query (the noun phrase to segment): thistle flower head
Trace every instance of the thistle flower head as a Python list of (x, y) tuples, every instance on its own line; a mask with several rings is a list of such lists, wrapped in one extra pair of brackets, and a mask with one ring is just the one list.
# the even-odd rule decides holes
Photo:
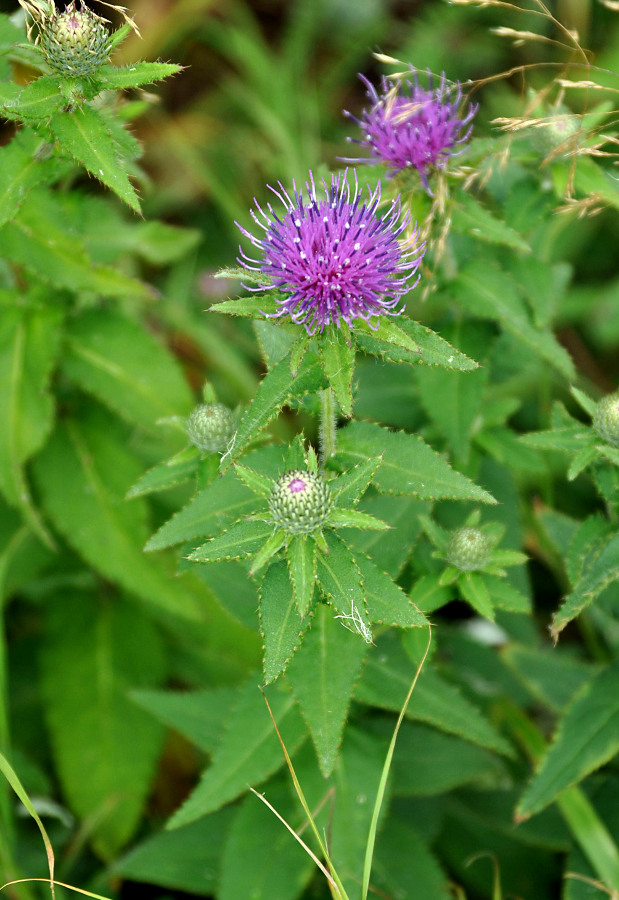
[(346, 160), (357, 163), (382, 163), (391, 176), (403, 169), (412, 168), (417, 170), (426, 189), (428, 172), (433, 168), (444, 168), (450, 157), (462, 152), (460, 148), (469, 138), (472, 128), (471, 122), (478, 109), (477, 105), (470, 104), (461, 111), (462, 92), (460, 85), (448, 86), (444, 74), (437, 88), (432, 88), (432, 78), (430, 74), (428, 89), (421, 87), (415, 73), (413, 81), (405, 80), (394, 86), (383, 75), (380, 94), (363, 75), (359, 76), (366, 86), (370, 107), (363, 110), (360, 120), (345, 110), (345, 114), (361, 127), (362, 139), (347, 139), (370, 150), (370, 158)]
[(235, 429), (235, 420), (232, 412), (226, 405), (219, 403), (199, 404), (192, 412), (187, 421), (187, 432), (190, 442), (204, 452), (220, 453), (225, 451)]
[[(381, 198), (380, 183), (364, 200), (355, 177), (354, 188), (349, 185), (346, 172), (332, 176), (330, 187), (323, 180), (324, 194), (318, 194), (311, 171), (305, 194), (293, 184), (292, 198), (281, 184), (271, 189), (285, 209), (279, 215), (268, 203), (266, 212), (256, 203), (256, 212), (250, 213), (263, 234), (257, 237), (238, 226), (242, 232), (261, 252), (259, 259), (251, 259), (241, 250), (240, 264), (250, 271), (261, 273), (266, 282), (252, 291), (274, 286), (280, 290), (279, 310), (270, 317), (289, 316), (293, 322), (303, 324), (310, 335), (331, 323), (339, 327), (343, 321), (350, 325), (357, 318), (369, 321), (382, 314), (397, 315), (400, 299), (418, 282), (410, 283), (421, 263), (425, 247), (417, 242), (419, 234), (416, 226), (410, 229), (410, 214), (402, 214), (399, 198), (390, 202), (382, 216), (377, 214)], [(398, 240), (409, 229), (405, 241)]]
[(619, 392), (604, 396), (597, 402), (593, 413), (592, 424), (594, 429), (600, 437), (608, 443), (615, 447), (619, 447)]
[(269, 508), (272, 519), (280, 527), (289, 533), (308, 534), (320, 528), (326, 521), (332, 506), (331, 494), (327, 483), (318, 475), (306, 470), (292, 470), (280, 477), (273, 486), (269, 502)]
[(488, 560), (493, 546), (487, 535), (477, 527), (462, 527), (454, 531), (447, 546), (446, 556), (449, 563), (462, 571), (474, 571), (483, 567)]
[(103, 19), (92, 12), (77, 0), (72, 0), (63, 13), (58, 14), (55, 9), (49, 17), (40, 19), (40, 44), (47, 62), (53, 70), (66, 76), (88, 76), (106, 63), (110, 52), (110, 38)]

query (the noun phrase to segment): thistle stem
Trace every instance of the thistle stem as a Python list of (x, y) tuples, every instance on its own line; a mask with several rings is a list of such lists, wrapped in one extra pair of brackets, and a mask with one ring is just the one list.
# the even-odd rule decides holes
[(320, 399), (320, 419), (319, 430), (320, 452), (320, 463), (322, 468), (325, 468), (327, 461), (336, 453), (336, 433), (337, 403), (334, 395), (330, 387), (320, 391), (319, 395)]

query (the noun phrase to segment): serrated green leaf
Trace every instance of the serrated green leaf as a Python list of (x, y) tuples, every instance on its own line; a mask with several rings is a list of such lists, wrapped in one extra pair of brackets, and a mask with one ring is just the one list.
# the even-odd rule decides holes
[(0, 185), (0, 226), (13, 219), (29, 192), (35, 187), (52, 179), (59, 169), (54, 159), (36, 159), (36, 153), (42, 144), (40, 138), (31, 131), (25, 129), (18, 132), (8, 145), (0, 147), (0, 171), (2, 171), (2, 181)]
[[(299, 844), (295, 842), (272, 811), (252, 795), (244, 800), (230, 828), (221, 859), (217, 893), (219, 900), (238, 900), (245, 897), (254, 900), (296, 900), (315, 871), (315, 865)], [(272, 782), (265, 793), (267, 800), (284, 820), (300, 828), (299, 812), (285, 784)]]
[(256, 335), (259, 345), (261, 354), (267, 369), (270, 369), (288, 354), (296, 345), (295, 339), (296, 335), (294, 331), (282, 323), (263, 318), (255, 319), (252, 323), (252, 327)]
[(271, 527), (269, 535), (261, 548), (255, 551), (250, 566), (250, 575), (254, 575), (257, 572), (272, 559), (285, 544), (287, 537), (286, 532), (282, 529), (278, 528), (274, 530)]
[(316, 550), (314, 542), (307, 535), (294, 535), (287, 549), (287, 555), (290, 578), (293, 588), (296, 606), (301, 618), (306, 615), (313, 597), (316, 574)]
[(521, 470), (543, 476), (547, 474), (547, 468), (539, 453), (519, 440), (517, 436), (510, 428), (503, 427), (485, 429), (475, 436), (475, 442), (485, 453), (510, 470)]
[(595, 411), (596, 405), (595, 401), (582, 391), (572, 385), (570, 391), (581, 407), (589, 416), (593, 417)]
[(260, 626), (263, 639), (263, 670), (266, 685), (272, 682), (284, 672), (300, 641), (302, 634), (308, 623), (299, 613), (293, 592), (293, 587), (286, 567), (286, 563), (282, 561), (270, 566), (263, 579), (260, 590)]
[(549, 331), (535, 328), (531, 322), (526, 308), (510, 275), (488, 261), (479, 259), (465, 265), (450, 285), (453, 295), (470, 314), (486, 319), (499, 321), (506, 330), (513, 334), (527, 346), (531, 351), (549, 363), (566, 378), (573, 379), (575, 375), (574, 366), (570, 356)]
[(460, 577), (458, 583), (463, 598), (482, 616), (494, 622), (495, 616), (491, 596), (485, 580), (485, 576), (477, 572), (464, 572)]
[(324, 373), (327, 380), (344, 416), (348, 418), (352, 417), (352, 381), (354, 369), (355, 351), (348, 329), (344, 332), (341, 328), (331, 324), (323, 331), (318, 340), (319, 353)]
[(560, 722), (555, 735), (518, 805), (517, 814), (522, 817), (528, 817), (543, 809), (556, 799), (564, 790), (582, 780), (585, 776), (605, 763), (619, 751), (619, 663), (615, 662), (587, 682), (577, 693)]
[(599, 514), (590, 516), (585, 519), (573, 529), (568, 545), (561, 548), (560, 552), (566, 552), (566, 566), (569, 579), (572, 585), (576, 585), (582, 576), (585, 567), (589, 567), (599, 555), (612, 535), (613, 531), (612, 525)]
[(148, 551), (159, 550), (182, 542), (189, 541), (197, 545), (200, 540), (207, 537), (242, 516), (250, 514), (256, 507), (257, 501), (255, 496), (232, 472), (228, 472), (199, 493), (184, 507), (169, 520), (150, 538), (144, 549)]
[(619, 466), (619, 449), (618, 449), (607, 444), (596, 444), (596, 451), (616, 466)]
[(92, 106), (84, 105), (70, 112), (59, 112), (52, 116), (48, 124), (51, 131), (59, 142), (64, 152), (86, 168), (88, 172), (108, 187), (135, 212), (140, 213), (141, 209), (138, 197), (119, 160), (118, 146), (112, 135), (106, 119)]
[(273, 532), (273, 524), (269, 522), (241, 520), (232, 525), (228, 530), (219, 534), (190, 553), (187, 558), (194, 561), (203, 562), (243, 558), (255, 553)]
[(596, 558), (584, 571), (574, 589), (565, 599), (561, 607), (553, 616), (551, 632), (555, 640), (568, 623), (595, 600), (608, 585), (619, 579), (619, 535), (614, 534), (606, 543), (603, 549)]
[(124, 89), (135, 88), (145, 84), (150, 84), (180, 72), (183, 67), (175, 64), (156, 62), (140, 62), (121, 67), (115, 67), (111, 65), (104, 65), (97, 70), (96, 76), (98, 80), (104, 81), (106, 85), (116, 89)]
[[(240, 689), (237, 702), (224, 735), (210, 765), (203, 774), (197, 787), (168, 823), (168, 827), (176, 828), (189, 823), (233, 800), (247, 790), (248, 785), (257, 785), (278, 770), (285, 763), (279, 741), (255, 676), (252, 676)], [(280, 682), (267, 691), (268, 700), (274, 717), (289, 753), (293, 754), (306, 737), (306, 730), (291, 693)]]
[[(456, 687), (442, 678), (433, 665), (426, 665), (420, 675), (406, 713), (407, 718), (423, 721), (448, 733), (455, 734), (468, 741), (509, 756), (512, 752), (510, 745), (484, 717), (477, 707), (462, 695)], [(377, 642), (377, 649), (370, 654), (361, 680), (355, 693), (355, 699), (385, 709), (396, 711), (401, 709), (415, 671), (413, 664), (403, 649), (400, 640), (391, 634), (384, 634)]]
[[(165, 674), (163, 652), (159, 636), (153, 625), (132, 605), (121, 601), (97, 603), (93, 595), (55, 596), (47, 610), (48, 620), (42, 651), (42, 687), (56, 768), (71, 808), (83, 821), (90, 821), (89, 836), (97, 853), (107, 860), (129, 839), (137, 826), (149, 791), (163, 739), (161, 726), (131, 703), (126, 694), (128, 688), (156, 684)], [(106, 816), (99, 815), (103, 807), (108, 807)]]
[(348, 468), (362, 459), (382, 454), (382, 463), (374, 478), (374, 485), (383, 492), (416, 496), (421, 499), (460, 499), (492, 503), (496, 502), (490, 494), (450, 467), (446, 460), (427, 445), (420, 437), (399, 432), (391, 432), (381, 426), (364, 422), (354, 422), (339, 431), (337, 452), (333, 460), (334, 465)]
[(391, 530), (389, 525), (373, 516), (355, 509), (341, 509), (337, 508), (332, 510), (329, 516), (329, 523), (336, 528), (354, 528), (368, 530)]
[(508, 264), (511, 271), (515, 274), (522, 292), (526, 298), (536, 326), (540, 328), (544, 328), (551, 324), (559, 309), (572, 274), (572, 264), (565, 262), (561, 262), (551, 265), (530, 255), (524, 257), (513, 254), (509, 257)]
[(257, 436), (264, 427), (276, 416), (283, 405), (292, 397), (298, 398), (309, 392), (320, 390), (325, 386), (324, 376), (318, 359), (314, 354), (306, 354), (296, 378), (291, 383), (290, 368), (290, 352), (272, 368), (261, 382), (253, 401), (242, 417), (238, 428), (234, 447), (222, 462), (223, 472), (239, 456), (250, 440)]
[(447, 878), (429, 847), (428, 840), (406, 821), (390, 816), (381, 830), (376, 850), (376, 856), (373, 867), (372, 882), (390, 897), (413, 897), (418, 900), (445, 900), (449, 895)]
[(101, 296), (143, 300), (152, 299), (153, 293), (152, 288), (114, 268), (94, 263), (85, 251), (82, 236), (65, 214), (62, 198), (48, 191), (34, 189), (25, 200), (16, 218), (0, 228), (0, 254), (15, 263), (23, 266), (27, 272), (34, 272), (44, 283), (53, 285), (54, 289), (65, 288), (76, 292), (87, 291)]
[(421, 612), (416, 608), (403, 590), (394, 582), (392, 578), (381, 570), (369, 558), (362, 554), (355, 554), (355, 560), (363, 580), (363, 587), (370, 621), (407, 628), (414, 627), (427, 627), (427, 621)]
[(157, 421), (164, 417), (189, 414), (194, 405), (194, 399), (177, 362), (168, 351), (137, 323), (110, 309), (96, 309), (87, 311), (72, 320), (67, 331), (67, 351), (63, 363), (63, 369), (66, 375), (129, 422), (151, 431), (155, 430)]
[(309, 728), (317, 753), (321, 771), (326, 778), (330, 775), (335, 765), (352, 694), (369, 646), (342, 626), (325, 604), (319, 604), (310, 627), (287, 670), (287, 678)]
[(44, 75), (32, 81), (25, 87), (19, 89), (13, 84), (0, 84), (0, 113), (4, 118), (22, 120), (36, 124), (49, 118), (62, 106), (66, 104), (66, 99), (59, 90), (58, 78), (50, 75)]
[[(270, 316), (277, 312), (278, 307), (276, 301), (276, 292), (268, 292), (268, 293), (252, 295), (248, 297), (236, 298), (212, 304), (209, 311), (226, 314), (252, 318), (260, 320), (264, 320), (266, 316)], [(248, 278), (249, 282), (253, 279)]]
[(585, 469), (598, 458), (597, 449), (593, 446), (588, 446), (581, 449), (576, 455), (571, 462), (567, 472), (567, 477), (568, 481), (572, 481)]
[(452, 209), (452, 226), (456, 232), (472, 235), (479, 240), (492, 244), (503, 245), (527, 253), (531, 253), (531, 248), (516, 230), (494, 216), (473, 196), (469, 193), (461, 192), (458, 196), (458, 201)]
[(317, 573), (319, 586), (334, 606), (342, 623), (355, 632), (365, 641), (371, 640), (371, 632), (360, 575), (354, 556), (344, 542), (331, 531), (324, 535), (329, 553), (327, 555), (319, 552)]
[(356, 554), (360, 552), (369, 556), (380, 565), (381, 569), (395, 578), (399, 575), (408, 560), (421, 532), (419, 518), (421, 514), (429, 511), (429, 504), (412, 498), (381, 494), (371, 491), (361, 500), (360, 508), (390, 525), (391, 531), (369, 531), (354, 529), (342, 529), (340, 535)]
[(470, 371), (478, 368), (478, 364), (446, 341), (430, 329), (412, 320), (399, 317), (397, 325), (388, 323), (392, 320), (381, 319), (378, 330), (363, 330), (363, 326), (355, 330), (355, 337), (358, 348), (367, 352), (397, 363), (403, 362), (417, 364), (424, 363), (428, 365), (463, 371)]
[(270, 497), (273, 487), (273, 480), (247, 467), (237, 463), (235, 466), (235, 471), (238, 476), (245, 485), (256, 494), (266, 499)]
[(334, 499), (337, 505), (344, 508), (356, 505), (371, 483), (374, 475), (381, 463), (383, 457), (375, 456), (358, 463), (351, 469), (338, 476), (336, 480), (330, 482), (330, 488)]
[(159, 832), (140, 843), (114, 863), (111, 869), (111, 875), (139, 883), (146, 883), (199, 896), (212, 896), (216, 892), (220, 858), (233, 815), (233, 809), (223, 809), (189, 825), (171, 832)]
[(132, 485), (126, 495), (126, 499), (142, 496), (152, 493), (167, 490), (193, 480), (196, 476), (200, 460), (197, 448), (193, 448), (191, 455), (179, 454), (164, 462), (150, 469)]
[(593, 443), (594, 437), (590, 430), (581, 425), (567, 428), (555, 429), (549, 431), (533, 432), (520, 436), (519, 442), (531, 447), (543, 450), (553, 450), (570, 454), (578, 453), (583, 449), (583, 445)]
[(126, 432), (102, 410), (92, 408), (78, 421), (70, 420), (61, 422), (35, 463), (34, 472), (44, 507), (53, 523), (66, 540), (96, 571), (141, 598), (154, 609), (185, 618), (200, 620), (205, 614), (198, 595), (176, 580), (172, 580), (163, 560), (146, 559), (140, 548), (146, 536), (146, 508), (140, 499), (125, 504), (124, 499), (128, 486), (135, 481), (141, 465), (126, 449)]

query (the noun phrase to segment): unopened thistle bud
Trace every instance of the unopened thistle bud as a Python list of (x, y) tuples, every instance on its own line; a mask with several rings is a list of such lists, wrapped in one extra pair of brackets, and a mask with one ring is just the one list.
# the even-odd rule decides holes
[(619, 392), (607, 395), (597, 402), (593, 415), (592, 422), (593, 427), (599, 436), (608, 443), (615, 447), (619, 447)]
[(321, 527), (326, 521), (332, 506), (331, 493), (327, 484), (321, 477), (306, 470), (294, 470), (286, 473), (274, 484), (269, 501), (269, 507), (272, 519), (276, 524), (289, 533), (302, 534), (310, 533)]
[(233, 413), (228, 407), (220, 403), (212, 403), (198, 405), (190, 415), (187, 424), (187, 432), (190, 442), (204, 452), (224, 452), (227, 448), (236, 427)]
[(463, 571), (473, 571), (482, 568), (488, 559), (492, 548), (489, 539), (480, 529), (472, 527), (462, 527), (453, 532), (446, 551), (447, 560), (450, 564)]
[(106, 63), (110, 52), (110, 37), (103, 20), (76, 0), (72, 1), (60, 15), (55, 9), (51, 16), (45, 18), (40, 21), (40, 45), (51, 68), (62, 75), (82, 77), (90, 75)]
[(528, 130), (532, 144), (536, 151), (546, 157), (565, 143), (565, 149), (568, 148), (567, 140), (579, 131), (580, 125), (578, 117), (567, 111), (560, 111), (553, 115), (547, 116), (539, 120), (540, 124)]

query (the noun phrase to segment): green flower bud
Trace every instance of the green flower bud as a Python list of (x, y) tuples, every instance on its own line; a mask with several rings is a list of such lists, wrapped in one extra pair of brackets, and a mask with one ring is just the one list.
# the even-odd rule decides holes
[(236, 429), (236, 425), (233, 413), (228, 407), (220, 403), (212, 403), (198, 405), (190, 415), (187, 424), (187, 432), (190, 442), (204, 452), (217, 452), (221, 453), (225, 451)]
[(51, 68), (62, 75), (80, 77), (90, 75), (106, 63), (110, 52), (110, 37), (103, 20), (84, 6), (79, 5), (73, 0), (60, 15), (55, 9), (50, 17), (43, 20), (40, 25), (40, 45)]
[(294, 470), (286, 473), (274, 484), (269, 502), (271, 516), (275, 523), (289, 533), (304, 534), (313, 532), (324, 524), (332, 507), (331, 493), (327, 484), (321, 477), (306, 470)]
[(592, 422), (593, 427), (599, 436), (608, 443), (615, 447), (619, 447), (619, 392), (607, 395), (597, 402), (593, 415)]
[(472, 527), (462, 527), (453, 532), (446, 551), (447, 560), (450, 564), (463, 571), (473, 571), (482, 568), (489, 558), (491, 550), (491, 544), (488, 538), (480, 529)]
[[(553, 115), (546, 116), (540, 120), (540, 126), (533, 126), (527, 130), (532, 145), (537, 152), (544, 157), (548, 155), (558, 148), (580, 129), (580, 125), (578, 117), (567, 111), (560, 111)], [(566, 150), (569, 144), (565, 144)]]

